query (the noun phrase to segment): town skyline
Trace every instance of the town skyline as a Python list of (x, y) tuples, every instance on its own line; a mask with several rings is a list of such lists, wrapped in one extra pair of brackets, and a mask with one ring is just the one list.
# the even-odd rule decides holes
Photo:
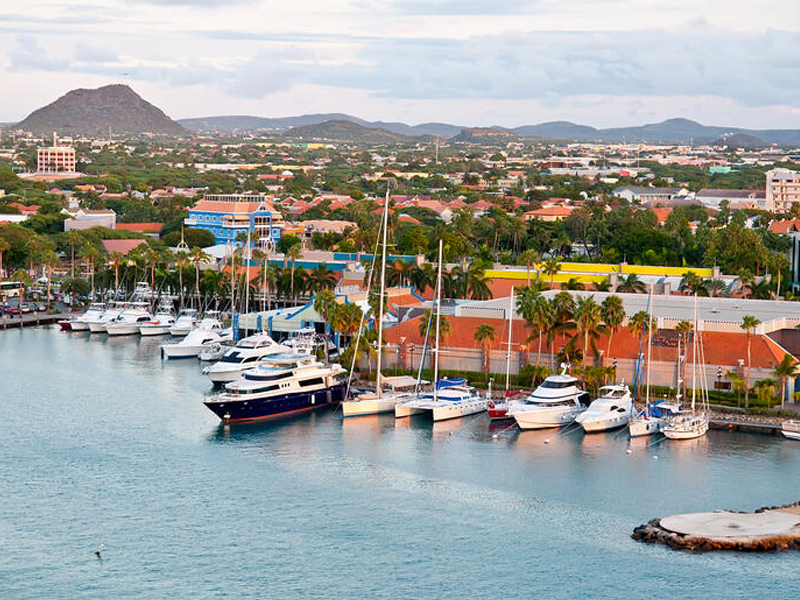
[(565, 6), (550, 2), (513, 2), (499, 9), (465, 1), (419, 3), (375, 2), (340, 2), (335, 12), (318, 1), (286, 9), (266, 0), (228, 4), (209, 0), (155, 0), (136, 8), (90, 0), (80, 5), (34, 1), (22, 11), (0, 13), (0, 71), (14, 94), (4, 99), (0, 121), (13, 122), (72, 89), (118, 82), (130, 84), (176, 119), (228, 115), (276, 117), (323, 112), (342, 112), (368, 119), (415, 123), (442, 121), (472, 126), (515, 126), (561, 119), (596, 127), (628, 126), (680, 117), (714, 125), (754, 128), (800, 128), (797, 83), (798, 66), (788, 58), (800, 39), (800, 19), (785, 18), (797, 14), (797, 7), (783, 0), (771, 0), (757, 7), (735, 6), (718, 11), (715, 2), (679, 2), (666, 9), (654, 2), (576, 2)]

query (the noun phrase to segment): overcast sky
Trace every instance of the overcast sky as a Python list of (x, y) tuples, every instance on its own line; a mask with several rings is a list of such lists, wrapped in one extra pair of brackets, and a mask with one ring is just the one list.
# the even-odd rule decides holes
[(463, 125), (519, 125), (551, 120), (568, 120), (601, 127), (655, 122), (670, 117), (687, 117), (712, 125), (800, 128), (800, 0), (133, 0), (17, 1), (0, 2), (0, 121), (14, 121), (74, 88), (125, 82), (174, 118), (235, 114), (285, 116), (315, 112), (345, 112), (373, 120), (442, 121)]

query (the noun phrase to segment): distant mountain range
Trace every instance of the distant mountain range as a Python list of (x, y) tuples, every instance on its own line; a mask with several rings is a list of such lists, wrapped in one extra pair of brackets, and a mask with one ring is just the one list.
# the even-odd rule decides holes
[(292, 128), (311, 125), (319, 125), (328, 121), (349, 121), (367, 128), (380, 129), (399, 135), (413, 137), (424, 135), (438, 136), (444, 139), (456, 138), (465, 130), (487, 130), (502, 131), (528, 138), (547, 138), (573, 141), (676, 143), (686, 142), (709, 143), (733, 134), (744, 134), (755, 137), (763, 145), (776, 144), (789, 146), (800, 144), (800, 130), (781, 129), (769, 130), (755, 130), (733, 127), (706, 126), (691, 120), (678, 118), (641, 126), (599, 129), (566, 121), (556, 121), (510, 128), (496, 126), (491, 128), (473, 128), (443, 123), (426, 123), (412, 126), (404, 123), (376, 121), (372, 122), (342, 113), (323, 113), (282, 118), (267, 118), (248, 116), (228, 116), (178, 120), (180, 124), (194, 131), (212, 132), (225, 134), (266, 131), (284, 133)]
[(309, 140), (325, 140), (358, 143), (383, 144), (403, 143), (413, 141), (414, 137), (395, 133), (379, 127), (369, 127), (349, 120), (330, 120), (319, 123), (293, 127), (284, 133), (288, 137)]
[(35, 111), (13, 127), (43, 135), (49, 135), (54, 131), (66, 135), (108, 135), (109, 131), (114, 134), (148, 134), (170, 136), (189, 136), (191, 132), (171, 119), (159, 109), (143, 99), (127, 85), (116, 84), (93, 89), (77, 89), (69, 92), (52, 103)]

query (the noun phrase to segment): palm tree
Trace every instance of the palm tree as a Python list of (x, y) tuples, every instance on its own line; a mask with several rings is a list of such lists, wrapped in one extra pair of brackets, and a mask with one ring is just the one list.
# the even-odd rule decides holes
[(686, 391), (686, 361), (685, 356), (683, 361), (681, 364), (681, 344), (683, 345), (684, 355), (688, 352), (688, 339), (689, 333), (693, 331), (694, 325), (689, 321), (683, 320), (675, 325), (674, 330), (679, 334), (678, 347), (678, 353), (679, 377), (683, 383), (681, 392), (685, 397)]
[(478, 343), (481, 348), (483, 361), (483, 367), (486, 378), (487, 380), (490, 366), (490, 350), (492, 345), (496, 339), (496, 331), (494, 327), (485, 323), (481, 323), (474, 333), (474, 340)]
[(608, 292), (611, 288), (611, 283), (609, 277), (605, 277), (600, 281), (593, 283), (595, 291)]
[[(646, 311), (639, 311), (628, 319), (628, 328), (632, 335), (637, 338), (642, 335), (648, 324), (648, 316)], [(652, 321), (651, 319), (650, 330), (652, 330)]]
[(544, 273), (550, 276), (550, 287), (553, 288), (553, 283), (554, 277), (559, 271), (562, 266), (559, 261), (563, 258), (560, 256), (558, 257), (548, 257), (544, 262), (542, 269)]
[(576, 327), (576, 334), (581, 336), (582, 342), (582, 367), (585, 374), (590, 335), (597, 332), (602, 320), (602, 313), (601, 306), (595, 302), (593, 295), (586, 297), (582, 297), (577, 300), (574, 316)]
[[(527, 285), (530, 286), (531, 282), (531, 266), (534, 265), (535, 266), (541, 259), (540, 255), (536, 250), (532, 249), (528, 249), (522, 254), (521, 258), (526, 266), (527, 272)], [(537, 277), (537, 282), (539, 279), (539, 271), (537, 267), (536, 271)]]
[(295, 294), (294, 290), (295, 286), (295, 266), (296, 260), (302, 256), (302, 250), (300, 244), (295, 244), (286, 251), (285, 258), (291, 260), (291, 296), (294, 300)]
[(583, 283), (579, 281), (577, 277), (572, 277), (566, 282), (561, 284), (561, 289), (565, 290), (569, 290), (576, 291), (583, 290), (585, 287)]
[(751, 335), (755, 330), (756, 327), (761, 324), (760, 320), (751, 315), (745, 315), (741, 324), (740, 327), (746, 331), (747, 355), (747, 359), (746, 376), (745, 380), (746, 384), (745, 393), (745, 410), (749, 409), (750, 374), (751, 366)]
[(609, 333), (606, 354), (607, 359), (610, 355), (610, 350), (612, 343), (613, 336), (622, 324), (626, 315), (622, 299), (616, 295), (610, 295), (605, 298), (601, 305), (601, 317), (607, 328)]
[(336, 298), (332, 291), (325, 289), (318, 293), (314, 301), (314, 308), (323, 319), (323, 323), (326, 325), (325, 330), (325, 355), (326, 361), (329, 361), (329, 356), (327, 338), (327, 325), (330, 321), (333, 314), (339, 305), (336, 301)]
[(11, 246), (8, 241), (4, 238), (0, 237), (0, 278), (4, 277), (3, 260), (3, 256), (6, 251), (10, 250)]
[(622, 293), (644, 293), (646, 290), (646, 284), (640, 280), (636, 274), (631, 274), (624, 278), (615, 291)]
[(175, 261), (177, 266), (179, 282), (180, 309), (183, 309), (184, 305), (183, 271), (185, 266), (189, 259), (190, 254), (182, 249), (175, 252)]
[(709, 296), (716, 297), (726, 295), (727, 289), (727, 285), (722, 279), (716, 278), (705, 281), (705, 287), (707, 291)]
[(736, 390), (737, 398), (737, 409), (740, 404), (741, 391), (747, 388), (745, 382), (739, 375), (736, 371), (728, 371), (725, 375), (725, 377), (731, 380), (732, 387), (735, 392)]
[(681, 279), (679, 286), (679, 291), (687, 291), (691, 293), (689, 294), (703, 296), (708, 295), (708, 291), (705, 286), (703, 278), (698, 275), (693, 271), (690, 270), (685, 273)]
[[(434, 315), (431, 310), (426, 310), (423, 315), (423, 317), (420, 322), (418, 331), (421, 337), (424, 339), (428, 330), (428, 324)], [(451, 325), (446, 316), (440, 316), (439, 328), (440, 332), (440, 338), (445, 339), (451, 332)]]
[(47, 290), (46, 295), (48, 308), (52, 307), (50, 299), (51, 295), (51, 287), (53, 267), (60, 264), (60, 260), (53, 250), (45, 249), (39, 259), (40, 264), (44, 265), (47, 273)]
[(70, 277), (73, 278), (75, 277), (74, 271), (75, 263), (75, 246), (81, 242), (81, 237), (76, 230), (71, 230), (66, 233), (67, 240), (71, 248), (71, 273)]
[[(22, 318), (22, 306), (24, 299), (24, 286), (30, 286), (32, 281), (28, 272), (21, 268), (18, 268), (12, 276), (12, 280), (19, 283), (19, 289), (18, 304), (20, 319)], [(71, 306), (74, 301), (74, 296), (71, 294)]]
[(752, 281), (748, 284), (749, 297), (755, 299), (771, 299), (773, 294), (769, 278), (763, 277), (758, 282)]
[(414, 287), (421, 295), (429, 287), (433, 287), (436, 277), (433, 267), (430, 263), (425, 263), (412, 269), (409, 275), (409, 280)]
[(100, 250), (93, 245), (88, 245), (84, 254), (89, 262), (90, 274), (90, 285), (91, 289), (90, 296), (94, 301), (95, 295), (95, 269), (97, 260), (102, 259), (102, 254)]
[(109, 262), (113, 265), (115, 274), (115, 294), (114, 299), (117, 300), (117, 295), (119, 291), (119, 268), (122, 262), (126, 260), (125, 255), (118, 251), (113, 251), (109, 256)]
[(780, 363), (775, 366), (772, 373), (778, 378), (780, 383), (781, 409), (784, 409), (787, 379), (790, 377), (796, 377), (798, 374), (798, 364), (797, 360), (787, 353), (786, 353)]
[(198, 310), (200, 307), (200, 273), (199, 266), (200, 262), (209, 262), (210, 257), (202, 248), (195, 246), (190, 250), (189, 257), (194, 265), (196, 274), (195, 289), (195, 293), (197, 294)]

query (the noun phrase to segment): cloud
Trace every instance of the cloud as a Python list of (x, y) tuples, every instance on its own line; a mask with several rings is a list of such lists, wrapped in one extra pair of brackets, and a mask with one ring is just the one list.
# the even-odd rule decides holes
[(16, 41), (16, 46), (9, 54), (11, 69), (21, 71), (29, 70), (50, 71), (60, 71), (65, 70), (70, 66), (70, 62), (63, 58), (51, 58), (35, 37), (27, 34), (22, 34), (17, 36)]
[(87, 63), (110, 63), (119, 61), (119, 56), (111, 49), (107, 47), (98, 47), (78, 42), (75, 47), (75, 56), (76, 60)]
[(391, 2), (389, 9), (405, 14), (416, 15), (487, 15), (510, 14), (526, 14), (534, 11), (538, 6), (539, 2), (532, 0), (506, 0), (499, 2), (493, 2), (485, 0), (402, 0), (398, 2)]

